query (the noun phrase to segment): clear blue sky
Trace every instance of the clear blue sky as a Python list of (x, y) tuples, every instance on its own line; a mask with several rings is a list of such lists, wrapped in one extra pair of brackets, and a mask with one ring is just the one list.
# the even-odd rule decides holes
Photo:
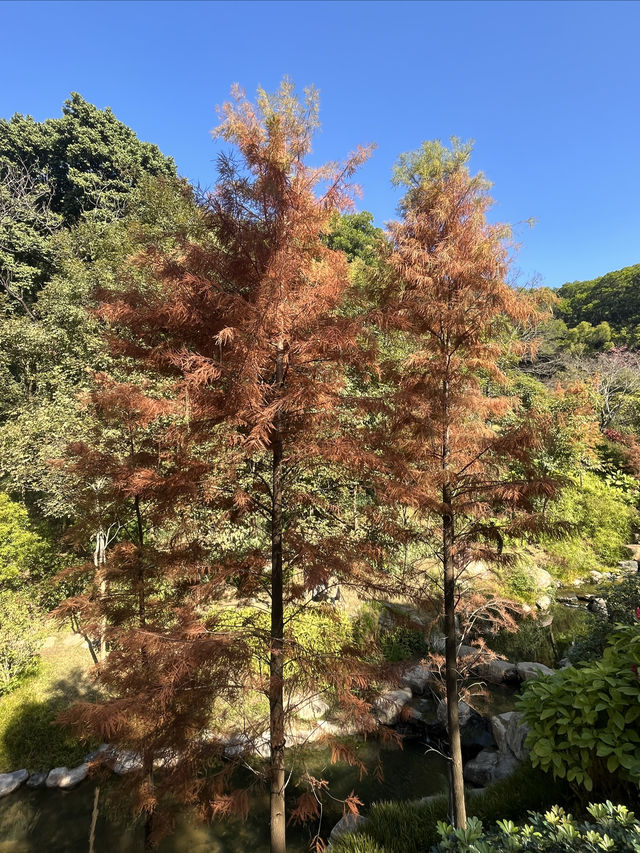
[(3, 34), (0, 58), (0, 117), (22, 111), (40, 120), (60, 115), (62, 103), (72, 89), (100, 107), (110, 106), (121, 120), (175, 159), (182, 175), (208, 186), (214, 181), (215, 146), (208, 133), (216, 124), (215, 106), (226, 99), (231, 83), (238, 82), (252, 95), (258, 85), (274, 90), (285, 73), (301, 87), (313, 83), (320, 89), (322, 130), (314, 148), (319, 159), (339, 159), (358, 143), (377, 142), (377, 151), (358, 176), (364, 192), (358, 207), (372, 211), (379, 225), (394, 217), (397, 194), (388, 179), (398, 153), (415, 148), (425, 139), (458, 136), (476, 141), (473, 165), (494, 181), (495, 218), (515, 223), (535, 217), (536, 228), (517, 226), (523, 283), (537, 272), (548, 286), (591, 277), (640, 261), (640, 2), (617, 2), (310, 2), (25, 2), (0, 2), (0, 29)]

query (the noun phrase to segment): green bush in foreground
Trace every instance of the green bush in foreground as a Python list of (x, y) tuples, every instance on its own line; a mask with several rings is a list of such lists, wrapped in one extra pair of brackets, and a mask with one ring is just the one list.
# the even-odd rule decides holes
[(530, 758), (532, 765), (566, 780), (578, 790), (636, 793), (640, 783), (640, 679), (638, 673), (640, 662), (640, 626), (618, 626), (614, 632), (601, 660), (567, 668), (547, 677), (528, 682), (518, 705), (529, 728), (526, 744), (530, 750)]
[[(437, 825), (448, 820), (448, 797), (444, 795), (424, 802), (414, 801), (384, 802), (373, 805), (361, 832), (340, 837), (332, 846), (332, 853), (427, 853), (439, 840)], [(485, 789), (468, 793), (467, 812), (486, 823), (493, 823), (499, 819), (522, 820), (530, 810), (541, 811), (558, 802), (569, 804), (570, 791), (565, 781), (554, 779), (525, 763), (518, 767), (512, 776)]]
[[(481, 821), (476, 818), (470, 818), (466, 829), (453, 829), (450, 825), (440, 824), (438, 828), (442, 840), (431, 853), (485, 853), (521, 851), (541, 851), (588, 853), (640, 851), (640, 825), (632, 812), (622, 805), (616, 806), (609, 801), (604, 804), (588, 805), (588, 811), (596, 822), (577, 822), (560, 807), (555, 806), (543, 815), (531, 813), (526, 824), (517, 827), (512, 821), (500, 820), (494, 830), (484, 831)], [(368, 849), (363, 847), (358, 853), (369, 853)]]

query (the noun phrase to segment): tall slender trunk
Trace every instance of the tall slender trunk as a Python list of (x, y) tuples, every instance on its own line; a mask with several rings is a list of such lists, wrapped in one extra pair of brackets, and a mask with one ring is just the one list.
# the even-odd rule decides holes
[(445, 673), (448, 731), (450, 747), (450, 795), (452, 816), (454, 824), (457, 828), (466, 828), (466, 812), (459, 717), (459, 705), (457, 659), (457, 640), (455, 618), (455, 607), (456, 581), (454, 551), (455, 532), (452, 500), (453, 496), (451, 486), (447, 479), (447, 474), (450, 464), (450, 435), (449, 382), (450, 356), (447, 352), (445, 374), (442, 387), (443, 423), (441, 455), (443, 476), (442, 497), (443, 506), (442, 527), (444, 586), (443, 584), (445, 641)]
[[(466, 827), (466, 815), (458, 701), (457, 642), (455, 619), (455, 566), (453, 557), (454, 531), (453, 512), (447, 512), (442, 518), (443, 532), (444, 597), (445, 655), (445, 672), (448, 728), (451, 758), (451, 794), (453, 818), (456, 827), (462, 828)], [(451, 507), (451, 489), (446, 484), (443, 488), (443, 505)]]
[[(271, 811), (270, 829), (271, 853), (286, 853), (285, 794), (285, 777), (284, 748), (285, 744), (283, 679), (284, 659), (284, 604), (282, 534), (282, 500), (283, 454), (282, 437), (280, 429), (280, 417), (276, 415), (272, 443), (272, 507), (271, 530), (272, 557), (271, 576), (270, 680), (269, 685), (270, 720), (270, 753), (271, 787), (270, 797)], [(277, 388), (281, 387), (284, 374), (282, 346), (279, 346), (276, 358), (276, 368), (275, 383)]]
[[(144, 531), (139, 496), (135, 495), (134, 502), (138, 542), (140, 553), (138, 580), (138, 622), (141, 629), (146, 628), (146, 608), (145, 585), (145, 576), (143, 559)], [(144, 853), (149, 853), (155, 846), (152, 842), (153, 820), (153, 811), (146, 811), (144, 823)], [(149, 785), (149, 789), (153, 791), (153, 755), (144, 750), (143, 755), (143, 765)], [(148, 666), (148, 657), (144, 646), (141, 650), (142, 661), (146, 670)]]

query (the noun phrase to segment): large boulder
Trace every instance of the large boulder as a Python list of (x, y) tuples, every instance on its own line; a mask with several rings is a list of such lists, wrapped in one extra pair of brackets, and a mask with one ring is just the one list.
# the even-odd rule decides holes
[[(462, 729), (471, 719), (476, 712), (463, 700), (459, 700), (458, 705), (459, 724)], [(442, 698), (438, 703), (436, 715), (438, 721), (443, 727), (447, 728), (447, 702)]]
[(516, 664), (509, 661), (501, 660), (490, 660), (478, 663), (474, 668), (477, 674), (489, 682), (497, 684), (518, 680)]
[(0, 797), (10, 794), (29, 778), (29, 772), (25, 769), (21, 769), (13, 772), (0, 774)]
[(587, 603), (587, 610), (605, 619), (608, 617), (608, 608), (606, 600), (601, 597), (594, 597)]
[(538, 662), (525, 661), (517, 663), (516, 668), (517, 674), (521, 681), (525, 681), (538, 676), (539, 675), (552, 675), (554, 670)]
[(490, 748), (482, 750), (464, 766), (464, 778), (468, 783), (483, 787), (509, 777), (520, 763), (513, 755), (500, 752)]
[(142, 757), (139, 753), (129, 750), (122, 749), (114, 751), (113, 758), (113, 763), (112, 770), (118, 775), (124, 775), (137, 770), (142, 769), (143, 764)]
[(407, 687), (388, 691), (376, 699), (373, 705), (373, 715), (379, 722), (385, 725), (393, 725), (398, 721), (403, 709), (412, 698), (412, 691)]
[(83, 763), (77, 767), (70, 769), (66, 767), (60, 767), (52, 769), (47, 776), (46, 781), (46, 787), (51, 788), (57, 787), (63, 789), (69, 789), (77, 785), (87, 777), (89, 770), (89, 763)]
[(520, 762), (516, 757), (510, 754), (499, 754), (499, 758), (494, 768), (492, 782), (500, 781), (509, 777), (515, 770), (519, 766)]
[(330, 709), (330, 705), (319, 696), (307, 697), (309, 698), (297, 697), (292, 698), (291, 703), (291, 708), (298, 718), (303, 720), (312, 721), (322, 718)]
[(355, 815), (350, 813), (343, 816), (333, 828), (328, 838), (329, 847), (343, 835), (354, 832), (366, 822), (366, 818), (362, 815)]
[(42, 787), (45, 785), (48, 773), (46, 772), (35, 772), (31, 774), (26, 782), (27, 787), (33, 788), (37, 788)]
[(428, 682), (431, 677), (431, 672), (429, 666), (422, 664), (418, 664), (405, 672), (401, 680), (403, 685), (409, 688), (413, 694), (421, 695), (424, 691)]
[(529, 729), (522, 719), (522, 714), (518, 712), (510, 712), (510, 717), (508, 723), (506, 734), (506, 745), (510, 751), (519, 762), (526, 758), (528, 751), (525, 746), (525, 742)]
[(516, 712), (507, 712), (492, 717), (490, 721), (491, 730), (494, 741), (498, 750), (503, 753), (509, 753), (509, 748), (507, 742), (507, 732), (511, 716)]
[(492, 749), (483, 749), (472, 759), (464, 766), (464, 779), (468, 782), (480, 786), (485, 786), (491, 783), (493, 780), (495, 769), (499, 759), (499, 753)]
[[(458, 708), (461, 742), (464, 751), (467, 752), (490, 746), (493, 742), (489, 729), (488, 721), (461, 699), (458, 704)], [(436, 718), (441, 727), (448, 730), (447, 719), (447, 708), (445, 700), (439, 700), (436, 713)]]

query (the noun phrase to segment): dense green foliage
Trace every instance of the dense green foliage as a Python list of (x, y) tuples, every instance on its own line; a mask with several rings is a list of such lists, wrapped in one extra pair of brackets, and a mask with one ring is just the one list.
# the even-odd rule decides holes
[(119, 121), (110, 109), (100, 110), (87, 102), (76, 92), (63, 104), (63, 117), (37, 122), (30, 116), (16, 114), (9, 120), (0, 120), (0, 205), (3, 191), (15, 199), (16, 192), (6, 185), (7, 174), (22, 175), (33, 183), (29, 197), (19, 210), (14, 210), (0, 246), (0, 276), (5, 276), (24, 292), (29, 302), (56, 266), (56, 248), (52, 233), (59, 227), (70, 228), (88, 214), (100, 221), (107, 222), (127, 215), (132, 190), (148, 175), (175, 177), (175, 166), (172, 160), (163, 156), (156, 146), (139, 140), (131, 129)]
[(527, 739), (532, 763), (579, 787), (604, 793), (623, 789), (633, 790), (640, 786), (640, 731), (638, 725), (640, 718), (640, 681), (638, 677), (640, 662), (640, 629), (636, 626), (624, 626), (615, 630), (601, 660), (562, 669), (553, 675), (528, 682), (519, 704), (530, 730)]
[(27, 676), (32, 674), (37, 670), (39, 649), (44, 635), (44, 628), (42, 622), (42, 614), (26, 594), (7, 590), (0, 590), (0, 696), (16, 688)]
[[(448, 799), (444, 797), (425, 801), (393, 802), (376, 803), (371, 807), (366, 823), (359, 833), (342, 836), (332, 847), (335, 853), (374, 853), (377, 846), (386, 853), (426, 853), (439, 839), (437, 824), (448, 819)], [(468, 812), (485, 823), (493, 823), (500, 818), (518, 820), (530, 810), (540, 810), (549, 808), (556, 802), (568, 802), (567, 784), (552, 780), (539, 770), (534, 770), (527, 764), (522, 764), (511, 778), (493, 785), (485, 790), (472, 793), (469, 798)]]
[(494, 853), (515, 853), (519, 851), (553, 852), (598, 853), (605, 851), (624, 853), (640, 850), (640, 824), (633, 813), (624, 806), (615, 806), (609, 801), (603, 804), (589, 804), (588, 813), (595, 821), (578, 821), (559, 807), (555, 806), (544, 814), (531, 813), (525, 825), (518, 826), (511, 821), (499, 820), (495, 830), (484, 831), (481, 821), (472, 818), (466, 829), (454, 829), (449, 825), (440, 825), (439, 830), (443, 840), (433, 849), (433, 853)]
[(568, 657), (574, 663), (602, 656), (607, 643), (615, 627), (621, 624), (633, 625), (636, 620), (635, 612), (640, 603), (640, 574), (636, 573), (601, 585), (597, 589), (598, 598), (606, 604), (604, 608), (597, 608), (595, 613), (589, 613), (581, 626), (575, 633), (574, 640), (568, 651)]
[(603, 566), (614, 567), (619, 561), (629, 556), (623, 545), (632, 541), (632, 531), (638, 519), (638, 513), (625, 491), (607, 483), (604, 479), (588, 471), (576, 471), (571, 482), (562, 492), (558, 500), (550, 505), (548, 512), (549, 521), (567, 524), (566, 536), (549, 538), (543, 543), (551, 558), (549, 568), (560, 577), (569, 578), (585, 576), (590, 570), (601, 570)]
[[(618, 341), (636, 346), (638, 341), (638, 328), (640, 324), (640, 264), (607, 273), (591, 281), (566, 283), (557, 291), (560, 301), (557, 311), (559, 317), (570, 327), (576, 327), (583, 323), (587, 323), (594, 327), (606, 322), (617, 334)], [(602, 337), (607, 338), (603, 330)]]
[(46, 545), (38, 534), (31, 529), (27, 513), (23, 506), (13, 501), (5, 494), (0, 492), (0, 589), (26, 585), (33, 576), (40, 574), (41, 565), (47, 554)]

